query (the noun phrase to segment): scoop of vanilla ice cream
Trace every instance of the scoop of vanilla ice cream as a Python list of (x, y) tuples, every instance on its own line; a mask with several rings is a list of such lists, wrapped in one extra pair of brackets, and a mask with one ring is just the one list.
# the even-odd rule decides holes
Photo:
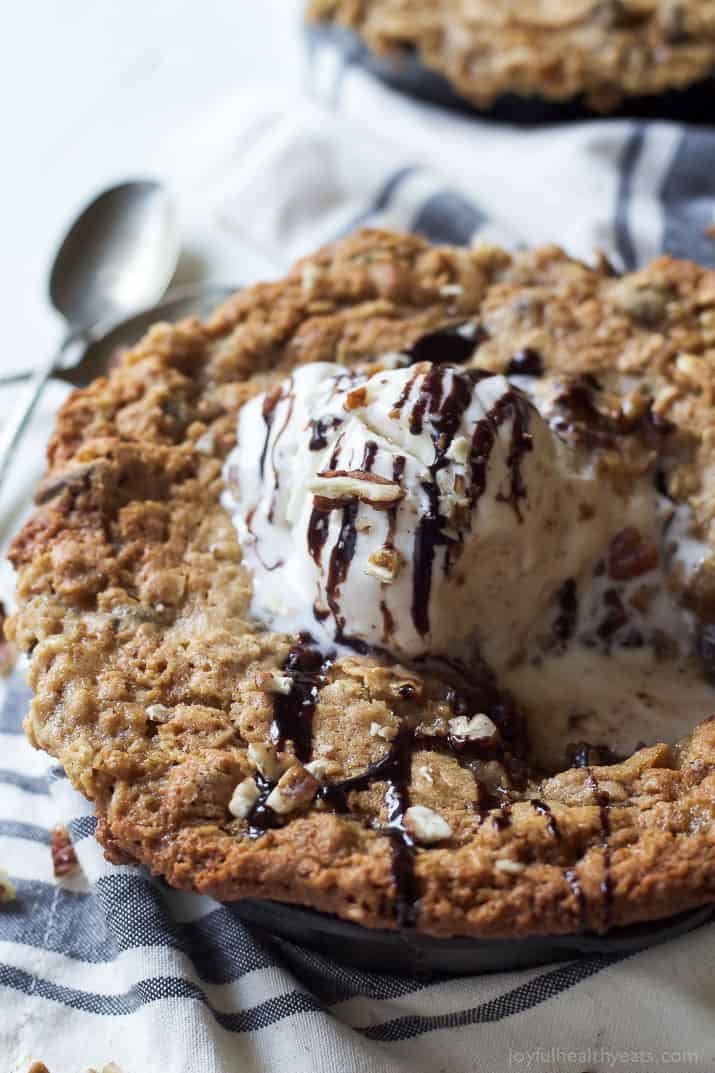
[(573, 450), (559, 440), (526, 397), (501, 376), (424, 362), (414, 366), (353, 371), (328, 362), (302, 366), (272, 392), (250, 400), (240, 412), (237, 446), (226, 461), (224, 504), (232, 514), (254, 582), (252, 613), (284, 632), (309, 631), (321, 645), (380, 646), (407, 659), (429, 653), (467, 660), (478, 652), (496, 670), (518, 657), (532, 625), (540, 619), (562, 581), (593, 567), (607, 540), (631, 510), (613, 488), (604, 488)]

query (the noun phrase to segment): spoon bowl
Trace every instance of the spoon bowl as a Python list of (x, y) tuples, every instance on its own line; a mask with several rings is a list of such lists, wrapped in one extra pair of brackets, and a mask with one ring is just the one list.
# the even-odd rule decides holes
[(65, 236), (56, 255), (49, 279), (49, 292), (52, 303), (73, 327), (84, 328), (152, 304), (164, 294), (176, 269), (179, 247), (174, 212), (168, 194), (160, 184), (150, 179), (123, 183), (104, 192), (88, 205)]
[(104, 192), (88, 205), (67, 233), (56, 255), (50, 275), (49, 292), (52, 303), (68, 322), (68, 333), (55, 354), (39, 366), (32, 375), (26, 397), (2, 429), (0, 436), (0, 487), (5, 478), (18, 443), (47, 381), (72, 347), (83, 347), (98, 334), (102, 323), (120, 320), (136, 310), (152, 306), (164, 294), (175, 271), (179, 254), (179, 243), (172, 206), (167, 193), (159, 183), (149, 180), (122, 183)]

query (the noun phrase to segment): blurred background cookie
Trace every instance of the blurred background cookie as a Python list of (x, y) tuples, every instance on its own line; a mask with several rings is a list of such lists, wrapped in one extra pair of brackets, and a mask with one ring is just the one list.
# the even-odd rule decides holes
[(311, 33), (330, 37), (352, 60), (398, 89), (442, 105), (477, 110), (522, 123), (605, 114), (676, 118), (705, 123), (712, 122), (715, 81), (715, 5), (703, 0), (502, 0), (497, 5), (489, 0), (409, 0), (310, 0), (307, 12)]

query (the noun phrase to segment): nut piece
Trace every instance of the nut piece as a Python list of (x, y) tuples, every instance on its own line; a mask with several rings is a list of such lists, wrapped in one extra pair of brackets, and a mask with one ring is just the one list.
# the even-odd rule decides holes
[(327, 504), (327, 509), (355, 499), (376, 507), (388, 507), (398, 502), (404, 497), (405, 493), (399, 484), (378, 475), (358, 470), (328, 470), (316, 476), (308, 485), (308, 489), (315, 494), (317, 500)]
[(383, 725), (373, 720), (370, 725), (370, 735), (373, 737), (379, 737), (385, 740), (392, 740), (396, 734), (396, 728), (389, 726)]
[(382, 546), (370, 555), (368, 559), (368, 564), (365, 568), (365, 573), (373, 576), (382, 582), (388, 584), (396, 580), (404, 561), (400, 552), (387, 546)]
[(146, 706), (145, 713), (150, 722), (162, 724), (167, 722), (172, 717), (172, 709), (162, 704), (155, 704)]
[(59, 878), (71, 875), (79, 870), (79, 863), (66, 826), (59, 825), (51, 831), (51, 853), (53, 865), (53, 870), (55, 877)]
[(276, 671), (270, 671), (266, 672), (259, 672), (256, 676), (256, 683), (259, 689), (272, 694), (289, 695), (293, 688), (293, 679), (288, 675), (283, 675)]
[(609, 546), (607, 558), (607, 568), (608, 576), (617, 580), (629, 580), (654, 570), (660, 562), (659, 548), (651, 541), (643, 537), (635, 527), (630, 526), (621, 530), (613, 537)]
[(266, 800), (266, 804), (280, 815), (285, 815), (310, 802), (315, 798), (320, 784), (313, 774), (300, 764), (294, 764), (280, 778), (277, 785), (271, 792)]
[(271, 744), (255, 743), (250, 743), (248, 747), (248, 758), (253, 764), (262, 776), (270, 782), (276, 782), (285, 771), (292, 765), (298, 762), (292, 754), (283, 752), (279, 754), (275, 746)]
[(448, 724), (450, 733), (453, 737), (471, 741), (492, 739), (498, 736), (498, 729), (494, 722), (483, 713), (478, 713), (471, 717), (459, 716), (450, 719)]
[(409, 833), (413, 835), (418, 842), (425, 844), (430, 844), (442, 841), (450, 838), (453, 832), (451, 827), (443, 817), (433, 810), (425, 806), (416, 805), (408, 808), (404, 816), (404, 824)]
[(331, 776), (339, 773), (341, 769), (339, 764), (334, 761), (324, 758), (317, 758), (304, 765), (305, 769), (319, 781), (322, 782), (327, 780)]
[(470, 450), (470, 445), (468, 439), (463, 436), (457, 436), (451, 443), (446, 453), (445, 457), (459, 464), (465, 464), (469, 456)]
[(2, 869), (0, 869), (0, 904), (12, 901), (16, 898), (16, 890), (7, 873)]
[(506, 858), (496, 860), (494, 867), (497, 871), (507, 874), (517, 875), (524, 871), (525, 865), (519, 862)]
[(349, 411), (365, 407), (367, 403), (368, 394), (366, 385), (362, 385), (349, 391), (345, 398), (345, 409)]
[(238, 784), (234, 791), (228, 806), (229, 812), (235, 817), (241, 819), (247, 818), (260, 794), (258, 787), (255, 781), (252, 777), (248, 777)]
[(690, 387), (704, 386), (708, 380), (708, 360), (703, 357), (689, 353), (681, 353), (675, 360), (675, 373), (676, 379)]

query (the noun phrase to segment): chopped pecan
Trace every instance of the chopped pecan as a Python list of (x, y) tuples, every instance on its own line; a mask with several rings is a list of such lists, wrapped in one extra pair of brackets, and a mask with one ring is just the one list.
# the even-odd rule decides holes
[(74, 874), (80, 867), (66, 827), (59, 825), (52, 830), (51, 837), (51, 850), (54, 875), (59, 878)]
[(652, 541), (643, 537), (635, 527), (629, 526), (618, 532), (611, 541), (608, 552), (608, 575), (615, 580), (628, 580), (646, 573), (654, 569), (658, 566), (660, 559), (658, 548)]

